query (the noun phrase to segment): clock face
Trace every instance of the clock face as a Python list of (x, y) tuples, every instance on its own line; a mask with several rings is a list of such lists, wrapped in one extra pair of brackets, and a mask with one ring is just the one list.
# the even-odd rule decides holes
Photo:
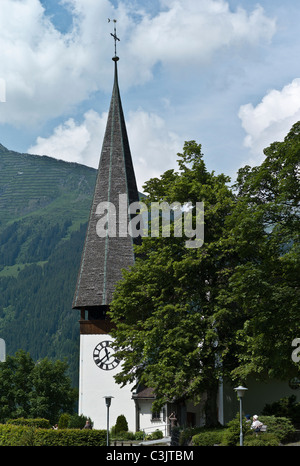
[(110, 346), (111, 342), (109, 341), (103, 341), (96, 346), (93, 352), (93, 358), (95, 362), (96, 365), (101, 369), (105, 370), (109, 370), (113, 369), (118, 366), (118, 365), (120, 361), (115, 357), (115, 353), (114, 349)]

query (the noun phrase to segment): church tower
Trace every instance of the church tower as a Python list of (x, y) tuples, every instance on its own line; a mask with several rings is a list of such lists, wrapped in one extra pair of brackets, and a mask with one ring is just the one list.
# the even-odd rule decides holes
[(114, 351), (111, 345), (111, 323), (107, 315), (116, 284), (122, 277), (122, 270), (134, 264), (134, 244), (139, 238), (132, 238), (128, 233), (128, 225), (131, 219), (127, 209), (131, 203), (139, 201), (138, 193), (119, 90), (117, 63), (119, 59), (116, 55), (116, 28), (113, 35), (115, 41), (114, 72), (114, 82), (106, 129), (100, 158), (95, 188), (73, 303), (73, 308), (81, 310), (80, 327), (79, 407), (79, 413), (91, 418), (95, 428), (106, 428), (106, 409), (104, 396), (113, 396), (110, 411), (110, 424), (114, 425), (118, 415), (123, 414), (127, 419), (129, 430), (135, 431), (135, 407), (130, 386), (121, 387), (114, 381), (114, 375), (120, 371), (119, 362), (114, 356)]

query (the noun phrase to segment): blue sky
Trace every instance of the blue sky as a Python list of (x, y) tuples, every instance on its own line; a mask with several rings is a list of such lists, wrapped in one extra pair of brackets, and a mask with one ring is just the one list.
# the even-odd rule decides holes
[(107, 19), (117, 19), (119, 83), (137, 181), (140, 189), (146, 180), (176, 166), (177, 152), (181, 151), (184, 141), (193, 139), (202, 144), (205, 162), (209, 170), (230, 175), (234, 181), (237, 170), (246, 164), (257, 165), (263, 160), (263, 149), (276, 140), (282, 140), (294, 123), (300, 120), (300, 74), (299, 70), (300, 42), (299, 38), (300, 8), (299, 0), (262, 0), (257, 2), (247, 0), (0, 0), (0, 143), (12, 150), (52, 156), (56, 158), (80, 163), (97, 168), (113, 83), (113, 23)]

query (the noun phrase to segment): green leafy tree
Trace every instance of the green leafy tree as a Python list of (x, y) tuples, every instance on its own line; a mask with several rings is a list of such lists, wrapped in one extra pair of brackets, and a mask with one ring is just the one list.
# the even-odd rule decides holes
[[(124, 279), (119, 286), (111, 307), (111, 317), (117, 328), (114, 333), (120, 356), (124, 362), (123, 369), (116, 378), (118, 382), (125, 383), (137, 380), (155, 389), (157, 410), (166, 401), (180, 398), (184, 396), (198, 400), (201, 393), (207, 392), (206, 413), (206, 423), (214, 426), (217, 422), (217, 412), (216, 399), (221, 368), (217, 363), (219, 350), (217, 344), (219, 337), (216, 331), (215, 312), (218, 295), (226, 282), (226, 274), (222, 273), (232, 253), (222, 241), (224, 234), (226, 217), (230, 215), (234, 202), (234, 197), (227, 185), (229, 178), (223, 175), (216, 175), (207, 171), (203, 159), (200, 146), (195, 141), (185, 142), (183, 153), (179, 154), (179, 172), (170, 170), (163, 174), (160, 179), (155, 178), (146, 183), (145, 189), (149, 196), (147, 202), (177, 202), (183, 205), (189, 202), (194, 206), (199, 202), (205, 202), (205, 240), (203, 246), (198, 248), (186, 248), (186, 237), (146, 237), (137, 252), (140, 256), (130, 271), (124, 272)], [(225, 333), (231, 323), (225, 322)], [(196, 213), (194, 208), (192, 212), (194, 217)]]
[(65, 375), (67, 368), (67, 363), (58, 360), (53, 362), (45, 358), (37, 364), (36, 364), (32, 372), (32, 379), (33, 389), (31, 395), (31, 415), (34, 417), (43, 417), (53, 422), (58, 419), (61, 412), (72, 412), (74, 408), (74, 403), (77, 397), (76, 390), (72, 389), (69, 377)]
[(145, 202), (191, 203), (194, 207), (199, 200), (205, 202), (205, 239), (202, 247), (193, 249), (185, 248), (185, 238), (146, 237), (137, 251), (138, 257), (130, 271), (124, 271), (123, 279), (117, 288), (109, 315), (117, 327), (114, 333), (123, 367), (115, 380), (122, 384), (137, 381), (153, 388), (156, 396), (156, 410), (167, 401), (187, 397), (199, 402), (200, 394), (206, 392), (206, 425), (217, 425), (216, 397), (220, 377), (245, 382), (251, 374), (261, 381), (273, 378), (285, 378), (297, 373), (299, 369), (291, 358), (291, 343), (299, 331), (299, 194), (300, 124), (297, 123), (282, 143), (275, 143), (265, 150), (266, 158), (260, 167), (240, 169), (234, 190), (228, 187), (229, 177), (208, 172), (205, 166), (200, 146), (193, 141), (186, 142), (178, 160), (179, 171), (169, 170), (159, 178), (150, 179), (145, 186), (148, 197)]
[(238, 203), (230, 219), (232, 234), (231, 246), (240, 259), (240, 265), (236, 267), (220, 300), (225, 311), (231, 305), (237, 306), (243, 318), (243, 324), (237, 334), (237, 348), (236, 355), (238, 363), (232, 374), (240, 380), (246, 380), (249, 375), (266, 380), (270, 378), (285, 380), (299, 374), (299, 366), (291, 358), (293, 339), (299, 336), (300, 330), (299, 316), (300, 300), (299, 282), (300, 270), (300, 255), (299, 240), (300, 224), (299, 209), (300, 187), (300, 121), (293, 127), (283, 142), (275, 142), (265, 149), (265, 159), (261, 165), (253, 168), (245, 167), (239, 171), (236, 187), (238, 195)]
[(57, 422), (59, 415), (63, 412), (73, 412), (75, 402), (77, 397), (76, 390), (71, 387), (70, 379), (66, 375), (67, 363), (59, 361), (51, 362), (46, 358), (35, 364), (29, 354), (22, 351), (18, 351), (15, 356), (8, 356), (5, 362), (0, 363), (0, 391), (1, 395), (0, 416), (0, 421), (3, 422), (9, 418), (17, 418), (21, 417), (28, 418), (36, 417), (48, 419), (52, 423)]
[(22, 351), (17, 352), (15, 357), (7, 356), (6, 362), (0, 363), (0, 419), (3, 423), (4, 419), (13, 418), (28, 417), (30, 409), (30, 402), (29, 398), (31, 390), (31, 374), (34, 367), (34, 363), (29, 354)]

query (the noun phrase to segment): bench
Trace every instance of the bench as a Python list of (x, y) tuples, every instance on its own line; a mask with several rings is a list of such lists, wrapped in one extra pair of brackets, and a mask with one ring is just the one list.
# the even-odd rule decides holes
[(266, 432), (267, 430), (267, 425), (265, 425), (263, 424), (259, 429), (261, 430), (257, 431), (256, 430), (255, 428), (252, 428), (256, 434), (259, 434), (261, 432)]

